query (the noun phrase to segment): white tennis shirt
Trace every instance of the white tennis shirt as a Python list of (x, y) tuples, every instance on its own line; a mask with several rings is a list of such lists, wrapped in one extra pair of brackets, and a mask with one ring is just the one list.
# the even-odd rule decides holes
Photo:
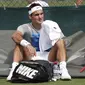
[(58, 40), (64, 37), (64, 35), (61, 30), (59, 26), (56, 22), (49, 20), (47, 20), (42, 23), (42, 28), (40, 32), (39, 45), (41, 53), (42, 52), (43, 52), (48, 49), (52, 47)]

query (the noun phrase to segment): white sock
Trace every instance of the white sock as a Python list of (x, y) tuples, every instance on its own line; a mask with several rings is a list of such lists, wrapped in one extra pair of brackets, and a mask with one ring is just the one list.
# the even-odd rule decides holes
[(17, 62), (13, 62), (12, 64), (12, 68), (10, 73), (12, 74), (14, 70), (19, 63)]
[(12, 68), (14, 68), (20, 63), (16, 62), (13, 62), (12, 64)]
[(14, 71), (14, 70), (19, 63), (17, 62), (13, 62), (12, 65), (12, 71)]
[(60, 69), (65, 68), (66, 68), (66, 63), (67, 62), (64, 61), (60, 62), (59, 66), (60, 64)]

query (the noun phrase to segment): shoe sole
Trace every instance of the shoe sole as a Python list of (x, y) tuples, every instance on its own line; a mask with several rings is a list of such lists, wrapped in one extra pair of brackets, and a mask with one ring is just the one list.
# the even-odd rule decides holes
[(59, 78), (62, 80), (71, 80), (71, 78)]

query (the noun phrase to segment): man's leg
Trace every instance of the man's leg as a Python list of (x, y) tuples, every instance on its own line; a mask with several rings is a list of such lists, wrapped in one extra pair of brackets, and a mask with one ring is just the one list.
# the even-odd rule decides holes
[(49, 53), (49, 55), (48, 60), (52, 62), (53, 62), (57, 59), (59, 62), (64, 61), (66, 61), (66, 55), (67, 57), (66, 52), (65, 44), (63, 39), (62, 39), (58, 41), (52, 48)]
[(14, 50), (14, 54), (13, 58), (12, 69), (11, 69), (9, 74), (7, 78), (7, 80), (11, 80), (12, 75), (14, 70), (19, 63), (22, 59), (21, 49), (19, 48), (22, 48), (18, 45), (17, 44)]
[(66, 55), (67, 57), (66, 52), (65, 43), (63, 39), (62, 39), (57, 42), (56, 43), (52, 48), (50, 51), (48, 59), (50, 59), (48, 60), (52, 62), (56, 61), (56, 58), (59, 62), (59, 63), (61, 74), (61, 79), (71, 79), (71, 76), (70, 76), (66, 67)]
[(7, 80), (11, 80), (12, 75), (14, 70), (19, 63), (20, 61), (25, 60), (29, 60), (28, 55), (29, 57), (29, 54), (26, 49), (26, 48), (21, 47), (23, 46), (17, 45), (16, 46), (14, 50), (14, 54), (13, 59), (12, 68), (7, 78)]

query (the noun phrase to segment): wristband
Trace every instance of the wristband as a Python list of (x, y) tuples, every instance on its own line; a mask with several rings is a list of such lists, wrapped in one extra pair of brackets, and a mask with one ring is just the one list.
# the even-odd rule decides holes
[(20, 44), (21, 46), (25, 47), (30, 44), (29, 42), (24, 39), (22, 40), (21, 40)]

